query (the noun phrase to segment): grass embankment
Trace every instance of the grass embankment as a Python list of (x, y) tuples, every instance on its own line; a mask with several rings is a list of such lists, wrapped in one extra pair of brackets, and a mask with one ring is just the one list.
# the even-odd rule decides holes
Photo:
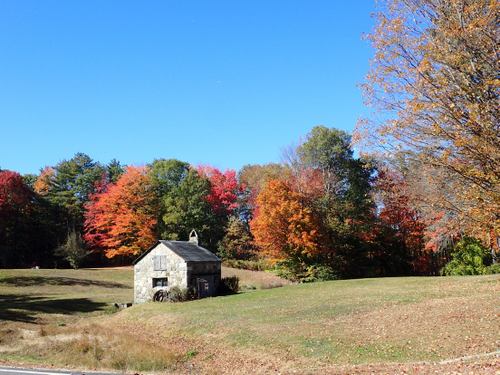
[[(499, 318), (496, 314), (500, 284), (499, 276), (432, 278), (395, 278), (350, 280), (288, 286), (178, 304), (152, 303), (134, 306), (114, 315), (101, 315), (110, 311), (107, 303), (129, 301), (132, 295), (130, 270), (72, 271), (18, 271), (0, 271), (0, 319), (0, 359), (19, 362), (100, 368), (213, 372), (263, 373), (272, 371), (309, 373), (324, 372), (379, 372), (397, 373), (403, 371), (442, 372), (466, 369), (493, 373), (498, 360), (490, 356), (474, 364), (424, 364), (416, 362), (424, 361), (437, 362), (446, 359), (491, 352), (497, 350)], [(68, 286), (59, 284), (59, 277), (81, 280)], [(18, 298), (24, 301), (21, 305), (9, 305), (9, 298), (15, 302)], [(34, 286), (28, 280), (34, 276), (41, 277)], [(66, 304), (61, 301), (70, 302), (68, 310), (57, 310)], [(17, 275), (27, 285), (16, 284)], [(16, 319), (17, 314), (31, 319)]]

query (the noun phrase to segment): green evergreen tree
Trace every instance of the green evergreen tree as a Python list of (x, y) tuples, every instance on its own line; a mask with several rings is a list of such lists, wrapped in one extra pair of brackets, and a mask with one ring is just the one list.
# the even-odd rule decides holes
[(107, 164), (106, 168), (107, 172), (107, 178), (110, 183), (115, 183), (124, 172), (125, 168), (118, 160), (114, 159), (113, 159)]
[(35, 183), (38, 177), (36, 174), (24, 174), (22, 177), (25, 184), (33, 190), (34, 186)]
[(68, 225), (72, 227), (80, 228), (83, 222), (83, 205), (89, 200), (89, 194), (95, 192), (95, 187), (97, 182), (102, 179), (106, 172), (105, 168), (101, 165), (93, 161), (88, 155), (81, 153), (77, 153), (72, 159), (62, 161), (55, 166), (55, 174), (51, 182), (47, 196), (50, 201), (66, 209)]

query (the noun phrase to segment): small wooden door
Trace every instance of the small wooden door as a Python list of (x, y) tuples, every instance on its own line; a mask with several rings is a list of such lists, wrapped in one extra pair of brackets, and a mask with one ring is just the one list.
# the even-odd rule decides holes
[(201, 278), (197, 278), (197, 286), (198, 298), (202, 298), (210, 296), (210, 286), (209, 282), (205, 279)]

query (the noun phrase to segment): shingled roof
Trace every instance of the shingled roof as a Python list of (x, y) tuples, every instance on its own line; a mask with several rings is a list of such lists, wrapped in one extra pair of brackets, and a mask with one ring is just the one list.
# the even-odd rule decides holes
[(138, 263), (145, 256), (160, 243), (164, 245), (187, 262), (204, 262), (208, 261), (213, 262), (220, 262), (220, 260), (215, 254), (208, 250), (200, 246), (195, 243), (186, 241), (175, 241), (159, 240), (158, 242), (138, 257), (133, 263), (134, 264)]

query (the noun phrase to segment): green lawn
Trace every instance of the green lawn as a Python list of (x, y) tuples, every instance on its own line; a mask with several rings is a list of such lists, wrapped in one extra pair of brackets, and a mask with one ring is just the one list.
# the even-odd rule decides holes
[(5, 321), (34, 322), (34, 323), (46, 320), (52, 320), (54, 314), (63, 320), (69, 316), (85, 314), (98, 314), (109, 309), (114, 302), (131, 302), (133, 298), (133, 275), (130, 269), (99, 270), (95, 269), (73, 270), (40, 270), (24, 269), (22, 270), (0, 270), (0, 320)]
[(230, 346), (251, 350), (273, 352), (280, 354), (287, 353), (293, 357), (312, 358), (322, 363), (366, 363), (382, 361), (417, 361), (442, 359), (474, 353), (474, 345), (482, 352), (494, 351), (499, 337), (494, 327), (499, 327), (494, 308), (498, 301), (499, 277), (437, 278), (420, 278), (412, 277), (337, 281), (289, 286), (281, 288), (174, 305), (149, 304), (132, 308), (123, 314), (132, 321), (139, 322), (159, 319), (167, 315), (170, 323), (168, 330), (172, 336), (207, 337)]
[[(401, 372), (400, 366), (425, 366), (424, 373), (438, 366), (440, 373), (455, 365), (417, 364), (422, 361), (437, 363), (442, 360), (497, 351), (500, 321), (496, 309), (499, 304), (500, 276), (462, 277), (418, 277), (349, 280), (285, 286), (280, 288), (250, 291), (236, 295), (175, 304), (165, 303), (146, 303), (112, 314), (112, 302), (126, 302), (132, 299), (132, 271), (128, 269), (112, 270), (20, 270), (0, 271), (0, 360), (30, 363), (50, 363), (91, 368), (105, 368), (184, 371), (195, 368), (203, 373), (289, 372), (296, 370), (303, 373), (364, 371)], [(492, 369), (499, 363), (494, 356), (483, 360), (481, 370)]]

